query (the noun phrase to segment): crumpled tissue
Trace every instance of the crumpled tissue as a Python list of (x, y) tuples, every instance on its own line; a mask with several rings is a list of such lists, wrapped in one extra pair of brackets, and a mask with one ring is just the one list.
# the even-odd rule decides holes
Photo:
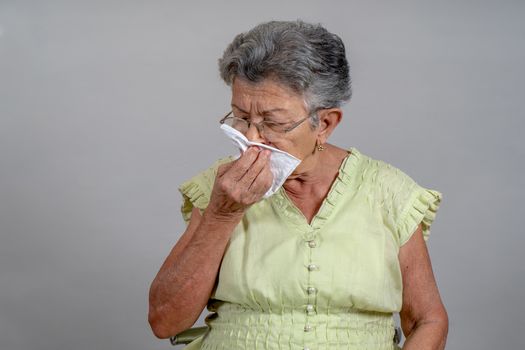
[(271, 187), (262, 198), (267, 198), (274, 194), (283, 184), (287, 178), (293, 171), (300, 164), (301, 160), (288, 153), (273, 147), (263, 144), (249, 141), (242, 133), (230, 126), (222, 123), (221, 129), (239, 150), (240, 152), (236, 159), (240, 157), (241, 153), (245, 151), (250, 146), (257, 146), (261, 148), (271, 150), (270, 161), (270, 169), (273, 175), (273, 181)]

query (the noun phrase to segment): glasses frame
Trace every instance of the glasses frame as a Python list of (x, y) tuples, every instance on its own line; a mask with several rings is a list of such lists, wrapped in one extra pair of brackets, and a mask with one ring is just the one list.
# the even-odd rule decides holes
[[(307, 119), (312, 117), (313, 113), (296, 122), (293, 122), (293, 124), (287, 128), (286, 128), (282, 131), (272, 131), (280, 134), (284, 134), (288, 133), (296, 128), (303, 123)], [(256, 127), (257, 131), (262, 135), (264, 134), (264, 127), (262, 124), (266, 122), (264, 120), (258, 123), (255, 123), (248, 120), (233, 116), (232, 117), (243, 121), (247, 123), (248, 123), (248, 130), (252, 124)], [(224, 125), (225, 120), (233, 113), (233, 109), (232, 111), (228, 112), (224, 117), (220, 119), (219, 123)]]

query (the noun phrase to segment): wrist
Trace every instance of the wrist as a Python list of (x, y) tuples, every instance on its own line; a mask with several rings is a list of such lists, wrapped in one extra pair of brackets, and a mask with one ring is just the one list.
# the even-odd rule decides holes
[(239, 210), (231, 212), (224, 212), (215, 209), (211, 207), (205, 209), (203, 216), (203, 220), (204, 220), (213, 224), (220, 223), (237, 225), (241, 220), (244, 215), (245, 210)]

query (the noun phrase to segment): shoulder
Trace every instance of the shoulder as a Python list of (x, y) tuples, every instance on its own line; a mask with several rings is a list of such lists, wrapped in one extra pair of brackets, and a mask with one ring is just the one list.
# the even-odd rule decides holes
[(416, 182), (406, 173), (397, 167), (383, 160), (373, 158), (358, 151), (356, 151), (357, 158), (360, 158), (360, 165), (359, 169), (356, 169), (362, 182), (371, 184), (378, 189), (388, 192), (394, 191), (394, 192), (407, 187), (415, 186)]
[(418, 224), (422, 224), (424, 239), (428, 239), (430, 232), (430, 227), (433, 222), (442, 199), (442, 193), (422, 186), (403, 170), (385, 161), (377, 159), (361, 154), (362, 159), (360, 172), (362, 184), (367, 186), (368, 191), (382, 211), (384, 220), (392, 230), (399, 245), (403, 245), (411, 236)]

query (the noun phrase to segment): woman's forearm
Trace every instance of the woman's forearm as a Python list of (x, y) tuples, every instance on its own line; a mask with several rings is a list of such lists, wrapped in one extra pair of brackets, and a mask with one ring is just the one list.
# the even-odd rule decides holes
[(217, 170), (208, 206), (201, 218), (199, 210), (194, 208), (189, 226), (162, 266), (150, 289), (150, 299), (149, 322), (156, 336), (162, 338), (167, 338), (191, 326), (197, 319), (210, 297), (217, 277), (221, 261), (233, 230), (242, 219), (244, 213), (250, 206), (259, 201), (271, 186), (273, 177), (269, 160), (270, 154), (268, 150), (262, 151), (257, 147), (249, 147), (237, 160), (220, 165)]
[(181, 242), (181, 246), (175, 246), (158, 273), (151, 285), (149, 298), (150, 302), (149, 321), (155, 335), (160, 338), (168, 338), (192, 326), (204, 308), (213, 289), (221, 261), (232, 231), (240, 220), (225, 220), (219, 221), (211, 215), (205, 213), (188, 242)]
[(441, 350), (445, 349), (446, 340), (448, 332), (448, 319), (442, 320), (426, 321), (416, 324), (414, 328), (407, 338), (403, 346), (402, 350)]

